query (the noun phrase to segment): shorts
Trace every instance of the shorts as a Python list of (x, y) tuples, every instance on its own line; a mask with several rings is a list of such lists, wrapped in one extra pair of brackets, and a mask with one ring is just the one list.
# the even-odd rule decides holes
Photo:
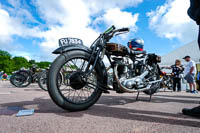
[(191, 73), (187, 74), (184, 78), (188, 83), (194, 83), (195, 81), (195, 74), (189, 74)]

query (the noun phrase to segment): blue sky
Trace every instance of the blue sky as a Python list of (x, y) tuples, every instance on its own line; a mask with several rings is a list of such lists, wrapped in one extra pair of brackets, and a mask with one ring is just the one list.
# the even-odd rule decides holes
[(175, 49), (196, 39), (197, 38), (198, 28), (194, 22), (187, 16), (187, 10), (189, 6), (189, 0), (186, 0), (183, 4), (182, 0), (108, 0), (50, 0), (52, 1), (46, 0), (0, 0), (0, 49), (7, 50), (14, 56), (24, 56), (28, 59), (34, 59), (38, 61), (46, 60), (51, 61), (56, 57), (51, 54), (51, 52), (58, 47), (57, 39), (68, 36), (81, 38), (87, 46), (98, 36), (98, 34), (113, 24), (119, 28), (124, 27), (130, 27), (132, 31), (128, 34), (113, 40), (126, 45), (128, 40), (136, 37), (142, 38), (145, 42), (144, 47), (148, 52), (155, 53), (162, 55), (166, 54)]

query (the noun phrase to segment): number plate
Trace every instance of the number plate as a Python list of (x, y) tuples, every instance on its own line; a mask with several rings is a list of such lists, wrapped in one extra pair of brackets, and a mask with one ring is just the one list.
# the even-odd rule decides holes
[(83, 45), (83, 43), (81, 39), (75, 38), (62, 38), (60, 39), (59, 40), (59, 45), (60, 47), (68, 45)]

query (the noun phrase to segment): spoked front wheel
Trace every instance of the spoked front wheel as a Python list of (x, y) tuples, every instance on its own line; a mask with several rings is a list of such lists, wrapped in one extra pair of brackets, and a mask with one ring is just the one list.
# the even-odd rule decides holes
[(41, 72), (41, 73), (38, 78), (38, 84), (41, 89), (45, 91), (47, 91), (47, 75), (48, 71), (44, 70), (46, 71)]
[[(56, 104), (62, 108), (71, 111), (77, 111), (84, 110), (88, 108), (94, 104), (98, 100), (102, 93), (102, 92), (98, 87), (98, 83), (101, 79), (101, 69), (97, 62), (97, 64), (95, 68), (92, 72), (92, 73), (87, 76), (85, 76), (85, 72), (88, 62), (89, 62), (90, 54), (89, 54), (85, 52), (76, 50), (77, 51), (71, 51), (57, 57), (55, 61), (52, 64), (49, 71), (48, 76), (48, 80), (47, 84), (48, 88), (48, 91), (51, 97)], [(62, 81), (61, 83), (61, 79), (62, 77)]]

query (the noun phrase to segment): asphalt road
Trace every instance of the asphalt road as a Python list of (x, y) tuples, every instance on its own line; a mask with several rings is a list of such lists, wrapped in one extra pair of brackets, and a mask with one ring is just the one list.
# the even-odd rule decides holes
[[(154, 95), (151, 102), (148, 102), (148, 96), (142, 93), (138, 101), (135, 100), (137, 94), (116, 94), (114, 91), (110, 94), (103, 94), (99, 101), (93, 106), (86, 111), (76, 112), (70, 112), (63, 110), (55, 105), (47, 93), (40, 89), (37, 84), (33, 84), (26, 88), (16, 88), (6, 81), (0, 81), (0, 133), (200, 133), (200, 119), (198, 119), (182, 115), (181, 110), (185, 107), (189, 107), (189, 108), (197, 106), (200, 100), (200, 94), (191, 94), (183, 92), (160, 92)], [(16, 117), (17, 112), (22, 109), (35, 109), (35, 113), (32, 116)]]

